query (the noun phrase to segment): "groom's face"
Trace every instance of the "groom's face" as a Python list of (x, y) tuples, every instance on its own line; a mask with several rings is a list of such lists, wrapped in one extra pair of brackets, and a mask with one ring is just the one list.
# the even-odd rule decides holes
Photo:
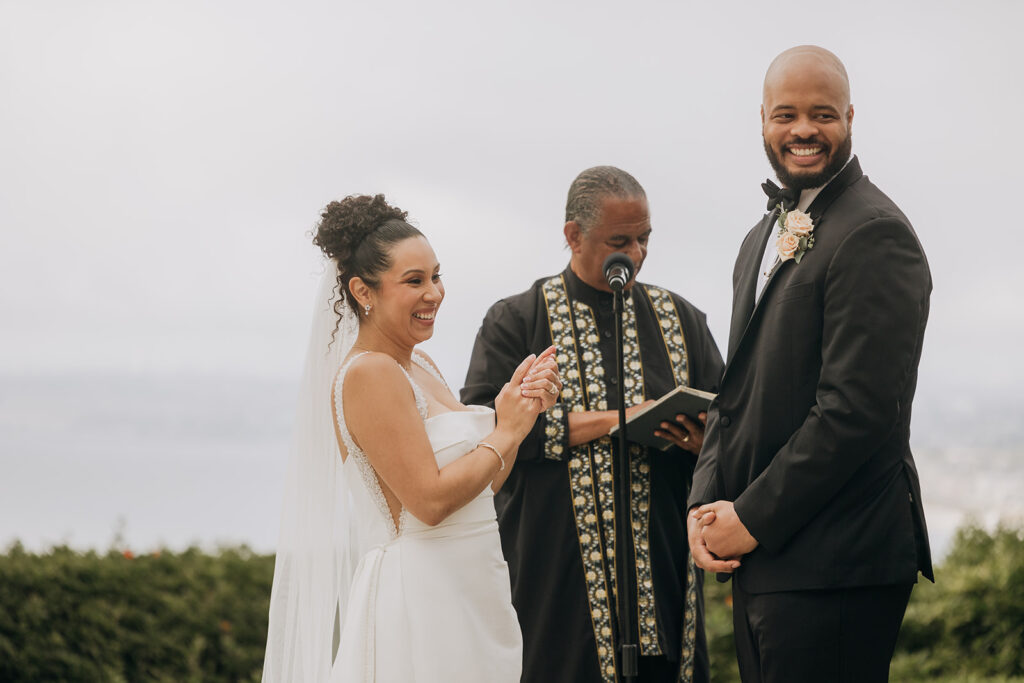
[(850, 156), (852, 145), (851, 128), (853, 113), (845, 80), (827, 63), (811, 55), (794, 57), (771, 73), (766, 80), (761, 112), (765, 152), (779, 179), (785, 186), (800, 189), (819, 187), (841, 170)]

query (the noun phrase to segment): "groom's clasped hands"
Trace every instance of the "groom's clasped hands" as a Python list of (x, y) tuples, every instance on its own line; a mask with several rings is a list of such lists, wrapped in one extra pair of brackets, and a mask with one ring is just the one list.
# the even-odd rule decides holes
[(704, 570), (719, 573), (731, 573), (740, 566), (742, 557), (757, 548), (758, 542), (749, 532), (736, 513), (732, 501), (717, 501), (691, 509), (687, 518), (687, 530), (690, 549), (696, 564)]

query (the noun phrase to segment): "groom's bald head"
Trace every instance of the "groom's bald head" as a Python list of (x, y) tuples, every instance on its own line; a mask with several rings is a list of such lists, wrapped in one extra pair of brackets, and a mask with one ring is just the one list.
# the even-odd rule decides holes
[(828, 50), (814, 45), (804, 45), (791, 48), (778, 55), (769, 66), (764, 79), (762, 104), (769, 100), (771, 92), (788, 78), (800, 78), (814, 75), (828, 80), (842, 94), (843, 100), (842, 110), (846, 110), (850, 103), (850, 88), (848, 76), (844, 66), (837, 56)]

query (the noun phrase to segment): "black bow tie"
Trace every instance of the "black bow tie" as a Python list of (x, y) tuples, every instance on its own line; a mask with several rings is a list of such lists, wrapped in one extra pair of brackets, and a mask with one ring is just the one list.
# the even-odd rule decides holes
[(781, 202), (783, 210), (788, 211), (793, 210), (799, 202), (801, 191), (796, 189), (788, 188), (781, 188), (769, 179), (764, 183), (761, 186), (768, 198), (767, 207), (769, 211), (774, 210)]

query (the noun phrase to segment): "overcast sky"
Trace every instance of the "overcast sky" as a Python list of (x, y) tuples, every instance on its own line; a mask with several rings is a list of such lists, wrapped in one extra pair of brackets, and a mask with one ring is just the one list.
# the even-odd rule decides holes
[(633, 172), (649, 192), (655, 233), (643, 279), (675, 289), (707, 312), (720, 345), (726, 341), (732, 265), (740, 239), (764, 210), (759, 184), (770, 171), (761, 148), (758, 108), (763, 71), (776, 52), (809, 41), (835, 50), (849, 69), (855, 110), (854, 147), (866, 171), (910, 216), (930, 257), (936, 285), (924, 361), (932, 373), (974, 385), (1017, 385), (1024, 376), (1019, 346), (1024, 319), (1018, 211), (1023, 147), (1019, 121), (1024, 105), (1024, 2), (784, 3), (775, 10), (765, 3), (449, 2), (22, 2), (0, 1), (0, 260), (0, 320), (4, 321), (0, 369), (55, 373), (71, 370), (235, 372), (296, 375), (318, 266), (307, 235), (324, 203), (350, 193), (381, 191), (406, 210), (436, 246), (449, 296), (430, 347), (459, 384), (478, 322), (489, 304), (564, 266), (561, 231), (565, 191), (576, 172), (593, 164), (614, 164)]
[(654, 232), (641, 279), (674, 289), (706, 311), (719, 345), (727, 343), (733, 263), (740, 240), (765, 210), (760, 184), (771, 172), (761, 147), (759, 109), (763, 71), (779, 51), (808, 41), (830, 48), (845, 62), (852, 84), (854, 148), (866, 172), (909, 215), (929, 256), (935, 284), (921, 374), (918, 413), (942, 402), (941, 389), (956, 388), (981, 401), (989, 391), (1016, 397), (1024, 375), (1020, 203), (1024, 88), (1024, 3), (1014, 1), (946, 2), (502, 2), (152, 2), (0, 0), (0, 374), (187, 374), (298, 378), (320, 263), (308, 235), (323, 205), (348, 194), (383, 192), (427, 234), (441, 260), (448, 295), (429, 349), (455, 387), (461, 385), (478, 324), (489, 304), (566, 265), (561, 233), (565, 194), (576, 172), (596, 164), (614, 164), (632, 172), (649, 191)]

